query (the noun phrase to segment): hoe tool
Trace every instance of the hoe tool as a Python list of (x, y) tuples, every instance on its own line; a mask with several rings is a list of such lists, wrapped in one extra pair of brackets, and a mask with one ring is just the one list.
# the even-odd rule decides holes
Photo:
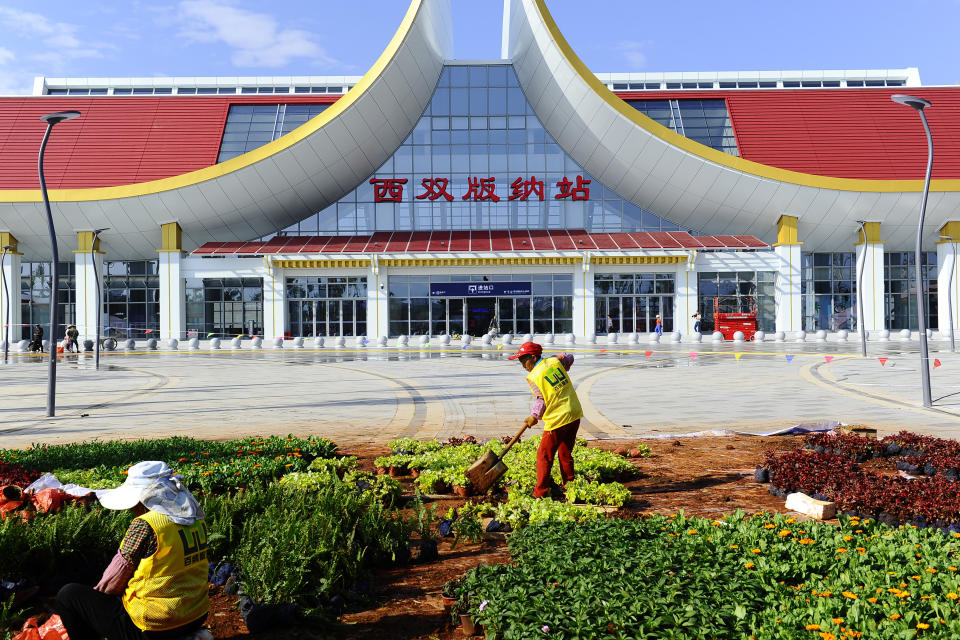
[(519, 439), (528, 427), (525, 424), (508, 444), (499, 457), (488, 448), (473, 465), (466, 470), (465, 475), (476, 494), (482, 495), (504, 475), (508, 469), (502, 459), (510, 449)]

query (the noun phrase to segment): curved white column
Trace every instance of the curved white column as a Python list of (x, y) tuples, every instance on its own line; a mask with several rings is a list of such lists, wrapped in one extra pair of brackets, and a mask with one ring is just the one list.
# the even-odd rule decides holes
[[(706, 147), (677, 134), (647, 117), (611, 93), (572, 51), (551, 17), (543, 0), (509, 0), (504, 37), (520, 83), (530, 104), (550, 134), (572, 158), (588, 172), (623, 197), (675, 223), (709, 234), (753, 233), (770, 243), (778, 216), (785, 210), (801, 216), (805, 249), (817, 251), (845, 250), (857, 219), (867, 218), (885, 223), (885, 239), (890, 247), (911, 247), (915, 226), (902, 222), (917, 220), (923, 186), (922, 175), (916, 180), (861, 180), (815, 176), (756, 163)], [(937, 238), (935, 230), (960, 208), (960, 180), (937, 180), (932, 182), (926, 217), (930, 247)]]
[[(242, 241), (262, 236), (297, 222), (327, 207), (369, 177), (396, 149), (411, 132), (432, 95), (445, 60), (450, 56), (452, 37), (449, 0), (413, 0), (400, 27), (376, 63), (348, 93), (316, 117), (289, 134), (237, 158), (193, 172), (156, 181), (104, 188), (53, 190), (49, 193), (62, 254), (72, 249), (72, 229), (111, 227), (111, 252), (126, 259), (154, 257), (156, 249), (158, 225), (175, 218), (183, 229), (184, 248), (189, 250), (208, 241)], [(0, 190), (0, 203), (12, 203), (0, 208), (0, 227), (17, 236), (22, 250), (39, 260), (49, 259), (50, 248), (45, 226), (35, 223), (46, 215), (39, 190)]]

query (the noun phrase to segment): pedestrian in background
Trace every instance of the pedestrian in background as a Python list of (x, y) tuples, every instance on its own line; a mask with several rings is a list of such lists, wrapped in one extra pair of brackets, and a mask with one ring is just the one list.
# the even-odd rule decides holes
[(79, 333), (74, 324), (70, 324), (67, 329), (64, 344), (64, 352), (69, 351), (78, 352), (78, 341)]
[(606, 332), (611, 334), (614, 330), (614, 324), (612, 319), (610, 315), (606, 315)]
[(701, 315), (698, 309), (692, 316), (694, 320), (694, 329), (693, 329), (695, 333), (700, 333), (701, 329)]
[(662, 336), (663, 331), (662, 326), (662, 320), (660, 315), (656, 316), (655, 332), (658, 336)]

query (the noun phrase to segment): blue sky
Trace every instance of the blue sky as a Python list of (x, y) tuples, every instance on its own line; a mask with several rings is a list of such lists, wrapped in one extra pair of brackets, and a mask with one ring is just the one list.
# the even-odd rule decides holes
[[(0, 0), (0, 95), (30, 92), (34, 77), (305, 75), (362, 75), (383, 49), (406, 11), (407, 0), (278, 0), (268, 3), (245, 0), (176, 0), (169, 2), (86, 0), (36, 2)], [(865, 1), (857, 0), (792, 2), (728, 1), (651, 2), (644, 0), (548, 0), (548, 6), (574, 49), (594, 72), (905, 68), (918, 66), (924, 85), (960, 83), (960, 47), (957, 43), (960, 0)], [(500, 49), (501, 0), (452, 0), (455, 27), (454, 42), (456, 58), (498, 58)]]

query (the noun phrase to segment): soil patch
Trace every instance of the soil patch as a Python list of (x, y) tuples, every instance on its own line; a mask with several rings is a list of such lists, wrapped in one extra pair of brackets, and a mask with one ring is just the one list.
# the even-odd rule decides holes
[[(640, 472), (640, 477), (624, 483), (631, 492), (632, 500), (614, 517), (635, 517), (646, 514), (670, 514), (683, 510), (686, 514), (714, 518), (739, 508), (748, 511), (785, 511), (783, 500), (768, 494), (767, 485), (754, 482), (752, 473), (761, 464), (765, 450), (793, 450), (801, 440), (796, 437), (721, 436), (668, 439), (631, 439), (590, 441), (588, 446), (611, 450), (643, 443), (651, 448), (651, 457), (631, 459)], [(332, 635), (338, 638), (375, 638), (379, 640), (453, 640), (465, 637), (461, 629), (453, 626), (440, 598), (440, 592), (445, 582), (482, 563), (501, 563), (510, 561), (506, 546), (502, 540), (487, 540), (478, 544), (459, 543), (454, 549), (448, 540), (439, 544), (440, 560), (421, 564), (416, 562), (377, 572), (373, 577), (371, 594), (367, 603), (349, 606), (342, 618), (344, 625)], [(300, 628), (252, 635), (248, 633), (237, 608), (237, 598), (216, 593), (213, 597), (209, 623), (217, 639), (261, 638), (269, 640), (320, 638), (321, 632)], [(357, 446), (340, 450), (344, 454), (357, 456), (361, 469), (374, 470), (373, 459), (391, 453), (385, 446)], [(439, 516), (449, 507), (462, 505), (463, 499), (434, 500)], [(411, 478), (400, 478), (405, 487), (411, 490)]]

